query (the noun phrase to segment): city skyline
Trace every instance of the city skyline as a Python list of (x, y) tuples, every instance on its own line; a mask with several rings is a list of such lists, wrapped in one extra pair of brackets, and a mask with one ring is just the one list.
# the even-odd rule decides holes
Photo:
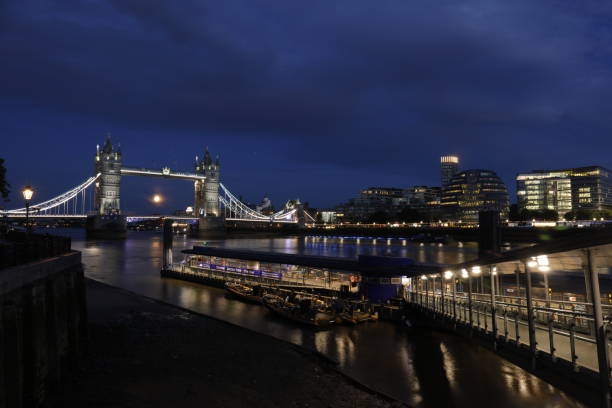
[[(81, 182), (92, 173), (92, 150), (110, 131), (115, 142), (121, 142), (128, 165), (187, 170), (208, 145), (224, 162), (222, 181), (253, 204), (268, 194), (277, 206), (297, 197), (316, 207), (333, 207), (367, 186), (439, 185), (439, 155), (458, 154), (462, 169), (489, 169), (495, 171), (507, 185), (512, 202), (516, 199), (515, 175), (526, 171), (599, 165), (610, 169), (612, 119), (606, 100), (612, 88), (605, 63), (610, 56), (605, 46), (608, 30), (598, 22), (612, 11), (591, 1), (579, 8), (560, 2), (467, 2), (461, 5), (391, 2), (381, 9), (364, 2), (313, 2), (303, 11), (279, 2), (252, 4), (235, 1), (203, 8), (196, 2), (183, 2), (180, 6), (158, 3), (149, 8), (133, 2), (71, 4), (18, 2), (3, 8), (3, 33), (0, 44), (5, 60), (0, 69), (5, 85), (0, 96), (2, 151), (12, 189), (10, 208), (22, 204), (17, 192), (25, 183), (36, 187), (36, 198), (51, 197)], [(192, 201), (191, 187), (180, 182), (126, 179), (124, 199), (128, 210), (175, 210)], [(163, 207), (153, 207), (147, 199), (156, 192), (168, 197)]]
[[(159, 179), (136, 179), (125, 177), (121, 180), (123, 190), (130, 191), (121, 198), (126, 204), (128, 214), (140, 211), (153, 211), (157, 213), (178, 211), (192, 205), (193, 195), (192, 186), (183, 181)], [(357, 191), (348, 191), (348, 195), (332, 202), (328, 205), (317, 205), (317, 201), (310, 200), (306, 197), (278, 197), (274, 194), (268, 193), (268, 189), (258, 197), (243, 196), (245, 203), (256, 204), (266, 196), (272, 196), (274, 207), (280, 207), (288, 200), (298, 198), (316, 208), (333, 208), (345, 202), (360, 191), (374, 186), (386, 188), (394, 188), (407, 189), (420, 186), (441, 187), (440, 178), (440, 158), (450, 155), (446, 153), (436, 156), (439, 160), (434, 162), (435, 171), (424, 178), (414, 179), (414, 183), (402, 185), (393, 185), (385, 183), (358, 186)], [(485, 168), (477, 166), (467, 166), (460, 156), (452, 153), (452, 157), (458, 157), (459, 163), (458, 172), (469, 170), (492, 170), (498, 174), (508, 191), (511, 204), (517, 204), (517, 182), (516, 177), (522, 173), (538, 171), (552, 171), (569, 167), (542, 168), (524, 169), (511, 176), (500, 174), (493, 168)], [(9, 209), (20, 205), (20, 188), (25, 185), (32, 185), (35, 189), (39, 200), (47, 199), (61, 192), (38, 186), (35, 181), (29, 181), (27, 177), (13, 177), (18, 180), (25, 180), (19, 184), (12, 181), (10, 163), (8, 169), (8, 179), (12, 186), (9, 202), (5, 203), (5, 208)], [(184, 166), (175, 160), (172, 170), (179, 171), (192, 171), (193, 163)], [(51, 185), (59, 185), (65, 190), (81, 180), (74, 179), (65, 179), (64, 184), (56, 183)], [(161, 160), (152, 160), (153, 167), (161, 169), (168, 164), (159, 164)], [(163, 195), (164, 199), (161, 203), (150, 199), (155, 195)], [(196, 156), (202, 158), (208, 147), (199, 152)], [(419, 181), (434, 179), (434, 183), (428, 184)], [(606, 168), (597, 164), (576, 167), (600, 166)], [(224, 168), (224, 172), (235, 173)], [(53, 178), (53, 174), (44, 175)], [(128, 160), (127, 165), (134, 164)], [(146, 165), (137, 165), (141, 167), (149, 167)], [(87, 173), (83, 179), (91, 175)]]

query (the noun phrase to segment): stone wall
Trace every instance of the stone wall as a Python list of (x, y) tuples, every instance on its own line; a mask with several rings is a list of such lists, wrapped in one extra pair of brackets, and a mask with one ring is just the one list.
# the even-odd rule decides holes
[(37, 407), (52, 404), (68, 375), (73, 371), (79, 355), (83, 353), (87, 336), (87, 318), (84, 279), (80, 253), (72, 251), (59, 256), (0, 270), (0, 408)]

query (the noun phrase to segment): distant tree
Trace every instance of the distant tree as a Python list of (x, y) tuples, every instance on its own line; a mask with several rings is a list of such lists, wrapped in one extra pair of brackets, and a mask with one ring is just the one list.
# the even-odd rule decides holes
[(576, 211), (575, 212), (575, 219), (578, 220), (591, 220), (593, 217), (593, 212), (592, 210), (584, 209), (580, 209)]
[(427, 217), (417, 210), (409, 207), (405, 207), (398, 213), (397, 217), (398, 221), (403, 222), (417, 222), (422, 221)]
[(518, 215), (518, 220), (522, 221), (539, 220), (557, 221), (559, 216), (558, 212), (554, 210), (532, 210), (522, 209)]
[(0, 195), (5, 202), (8, 201), (8, 196), (10, 191), (9, 187), (10, 187), (6, 179), (6, 169), (4, 166), (4, 159), (0, 158)]
[(602, 210), (595, 211), (592, 213), (592, 217), (598, 219), (598, 220), (602, 218), (605, 220), (609, 220), (612, 219), (612, 210), (607, 209), (604, 209)]
[(522, 209), (524, 210), (521, 210), (518, 216), (519, 220), (522, 221), (530, 220), (534, 218), (534, 215), (532, 211), (526, 209)]
[(540, 217), (540, 219), (545, 220), (552, 221), (556, 221), (559, 219), (559, 215), (557, 211), (546, 209), (548, 210), (543, 210), (538, 212)]
[(509, 220), (512, 221), (520, 221), (521, 219), (520, 213), (519, 211), (518, 204), (512, 204), (511, 206), (510, 204), (509, 215)]
[(390, 221), (390, 217), (388, 213), (384, 211), (377, 211), (372, 214), (368, 216), (366, 221), (369, 223), (379, 223), (381, 224), (386, 223)]
[(597, 211), (586, 209), (580, 209), (574, 210), (569, 212), (565, 214), (565, 219), (570, 220), (591, 220), (594, 218), (598, 219), (603, 217), (603, 218), (607, 219), (612, 216), (612, 212), (608, 210)]

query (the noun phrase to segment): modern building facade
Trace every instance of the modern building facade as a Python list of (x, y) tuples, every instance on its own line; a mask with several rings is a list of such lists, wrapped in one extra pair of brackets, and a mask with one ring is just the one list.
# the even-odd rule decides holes
[(398, 206), (401, 202), (405, 200), (403, 193), (404, 189), (399, 188), (375, 187), (371, 187), (361, 191), (358, 197), (352, 199), (336, 208), (337, 212), (342, 214), (342, 219), (348, 221), (365, 221), (371, 215), (377, 212), (382, 211), (392, 213), (394, 207)]
[(336, 212), (335, 216), (337, 222), (343, 221), (354, 222), (360, 221), (364, 222), (373, 214), (379, 212), (387, 213), (390, 217), (398, 219), (401, 212), (408, 208), (415, 210), (425, 219), (440, 219), (440, 201), (441, 191), (440, 187), (419, 186), (415, 186), (406, 189), (398, 188), (372, 187), (362, 190), (358, 196), (335, 208)]
[(458, 173), (459, 169), (459, 157), (451, 155), (449, 156), (442, 156), (440, 160), (441, 168), (441, 184), (442, 188), (446, 187), (450, 182), (453, 176)]
[(416, 209), (421, 208), (429, 208), (440, 204), (441, 187), (415, 186), (404, 190), (404, 196), (407, 200), (407, 204), (411, 207)]
[(470, 222), (477, 222), (479, 211), (499, 211), (504, 218), (508, 213), (509, 207), (509, 201), (507, 189), (503, 182), (494, 171), (478, 169), (461, 171), (453, 177), (442, 193), (440, 205), (449, 219)]
[(545, 210), (556, 210), (561, 218), (568, 212), (581, 209), (598, 211), (612, 209), (612, 171), (599, 166), (590, 166), (588, 167), (572, 168), (560, 170), (535, 170), (529, 173), (521, 173), (516, 176), (517, 188), (517, 200), (519, 209), (534, 210), (538, 211)]
[(318, 211), (318, 221), (325, 223), (335, 223), (336, 221), (336, 211), (332, 209), (324, 209)]

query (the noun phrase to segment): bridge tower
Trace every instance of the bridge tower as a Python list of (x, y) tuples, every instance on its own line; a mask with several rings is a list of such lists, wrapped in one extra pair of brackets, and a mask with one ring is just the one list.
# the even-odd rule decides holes
[(95, 192), (94, 203), (96, 214), (87, 217), (86, 228), (88, 236), (96, 237), (121, 238), (125, 237), (126, 231), (126, 218), (121, 215), (120, 198), (120, 187), (122, 160), (121, 147), (113, 148), (109, 134), (101, 150), (97, 144), (94, 165), (95, 174), (100, 174), (100, 177), (96, 183)]
[(201, 161), (196, 156), (195, 172), (206, 177), (205, 181), (196, 180), (194, 183), (194, 209), (198, 219), (198, 230), (201, 235), (212, 236), (221, 232), (225, 229), (224, 219), (221, 215), (219, 200), (220, 168), (220, 162), (218, 157), (214, 162), (207, 148)]
[(95, 207), (97, 212), (101, 215), (120, 214), (120, 186), (122, 158), (120, 147), (114, 149), (112, 145), (110, 136), (109, 134), (102, 149), (97, 145), (96, 149), (95, 164), (95, 174), (101, 173), (100, 180), (96, 183), (95, 196)]
[(194, 203), (195, 213), (200, 217), (219, 217), (220, 214), (219, 199), (218, 195), (220, 179), (220, 162), (218, 157), (214, 162), (207, 148), (203, 158), (200, 162), (196, 155), (195, 173), (204, 175), (207, 179), (203, 182), (198, 180), (194, 182)]

